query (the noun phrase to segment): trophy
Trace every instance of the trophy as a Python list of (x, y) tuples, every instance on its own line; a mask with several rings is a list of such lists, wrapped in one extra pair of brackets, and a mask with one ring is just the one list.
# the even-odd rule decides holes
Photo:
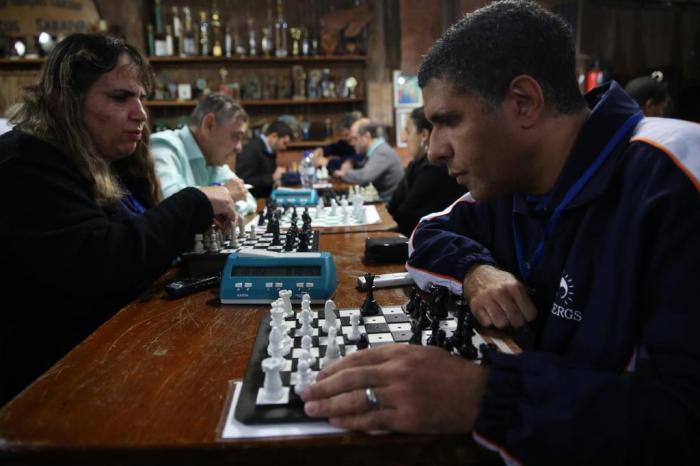
[(277, 99), (290, 99), (292, 95), (292, 84), (289, 75), (280, 75), (277, 79)]
[(264, 56), (270, 57), (274, 48), (274, 45), (272, 37), (272, 32), (270, 27), (265, 27), (262, 29), (261, 48)]
[(301, 65), (294, 65), (292, 68), (293, 90), (293, 100), (302, 100), (306, 99), (306, 73)]
[(266, 100), (270, 100), (275, 99), (276, 95), (276, 77), (267, 75), (263, 79), (262, 98)]
[(302, 29), (297, 27), (293, 27), (289, 29), (292, 40), (292, 56), (296, 57), (300, 55), (300, 43), (302, 35)]
[(322, 75), (321, 70), (317, 69), (313, 69), (308, 72), (307, 95), (309, 99), (317, 99), (321, 97), (320, 83)]

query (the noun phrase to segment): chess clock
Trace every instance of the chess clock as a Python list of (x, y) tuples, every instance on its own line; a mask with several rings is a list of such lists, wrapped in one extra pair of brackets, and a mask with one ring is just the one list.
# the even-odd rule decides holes
[(270, 196), (276, 203), (279, 207), (306, 206), (317, 206), (319, 198), (318, 193), (315, 189), (305, 188), (301, 189), (287, 188), (283, 187), (273, 190)]
[(233, 253), (228, 256), (222, 275), (220, 290), (220, 301), (225, 304), (254, 303), (269, 303), (278, 298), (280, 290), (288, 289), (292, 291), (292, 302), (300, 302), (303, 293), (309, 293), (312, 303), (323, 303), (334, 294), (337, 284), (335, 264), (332, 255), (328, 252), (288, 253), (278, 253), (256, 250)]

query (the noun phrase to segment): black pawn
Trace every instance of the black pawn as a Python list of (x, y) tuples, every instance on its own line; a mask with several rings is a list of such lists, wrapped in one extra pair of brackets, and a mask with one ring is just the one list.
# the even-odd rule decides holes
[(411, 325), (412, 332), (413, 332), (411, 337), (409, 340), (409, 344), (422, 345), (422, 325), (420, 321), (414, 321)]
[(373, 296), (373, 287), (374, 275), (370, 273), (366, 273), (365, 277), (367, 288), (367, 295), (365, 300), (360, 309), (361, 316), (370, 316), (379, 314), (381, 310), (380, 306), (376, 302)]
[(405, 307), (406, 313), (415, 319), (418, 318), (419, 313), (420, 295), (419, 289), (417, 286), (413, 286), (411, 290), (410, 298), (408, 302)]
[(369, 347), (369, 343), (367, 334), (366, 333), (362, 333), (356, 345), (357, 349), (360, 350), (365, 349)]
[(447, 303), (449, 294), (447, 288), (442, 286), (430, 285), (429, 289), (430, 297), (430, 306), (432, 315), (440, 319), (445, 319), (448, 315)]
[(280, 230), (279, 221), (277, 217), (275, 216), (272, 222), (272, 230), (273, 238), (271, 244), (273, 246), (278, 246), (281, 244), (280, 235)]
[(261, 210), (258, 214), (258, 226), (264, 226), (265, 222), (265, 210)]
[(427, 345), (434, 346), (439, 346), (440, 338), (438, 333), (442, 330), (439, 328), (439, 320), (434, 318), (430, 323), (431, 333), (427, 341)]

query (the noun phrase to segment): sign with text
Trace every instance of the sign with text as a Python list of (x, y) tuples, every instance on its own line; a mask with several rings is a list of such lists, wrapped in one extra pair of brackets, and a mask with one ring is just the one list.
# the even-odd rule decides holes
[(10, 36), (35, 36), (41, 32), (45, 32), (55, 35), (79, 32), (87, 32), (96, 30), (99, 19), (99, 15), (92, 0), (0, 0), (0, 32)]

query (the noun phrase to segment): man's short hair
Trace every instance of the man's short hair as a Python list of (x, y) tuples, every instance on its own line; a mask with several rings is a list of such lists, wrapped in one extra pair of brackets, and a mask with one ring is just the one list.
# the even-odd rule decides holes
[(656, 104), (667, 101), (668, 96), (668, 92), (665, 84), (649, 76), (643, 76), (632, 80), (625, 86), (625, 90), (642, 108), (649, 99)]
[(424, 58), (419, 73), (419, 85), (424, 88), (432, 78), (445, 80), (458, 92), (477, 94), (485, 109), (493, 109), (503, 101), (511, 81), (519, 75), (529, 75), (537, 81), (542, 89), (546, 104), (561, 113), (570, 114), (579, 110), (585, 105), (577, 84), (574, 40), (570, 26), (560, 17), (531, 1), (517, 0), (506, 0), (493, 3), (469, 14), (446, 31)]
[(363, 117), (362, 113), (358, 111), (354, 111), (352, 112), (346, 113), (342, 115), (338, 123), (338, 129), (343, 130), (349, 130), (354, 122), (358, 120)]
[(213, 113), (218, 124), (220, 124), (234, 118), (240, 118), (247, 122), (248, 120), (248, 115), (239, 103), (229, 96), (219, 93), (211, 93), (204, 96), (199, 102), (191, 114), (188, 120), (188, 126), (195, 128), (200, 126), (206, 114)]
[(369, 133), (372, 138), (376, 138), (381, 136), (382, 131), (382, 127), (379, 125), (371, 123), (359, 126), (357, 132), (358, 136), (360, 136)]
[(290, 126), (284, 122), (279, 120), (274, 120), (267, 128), (264, 134), (267, 135), (274, 133), (280, 138), (287, 136), (291, 137), (293, 136), (293, 132)]

